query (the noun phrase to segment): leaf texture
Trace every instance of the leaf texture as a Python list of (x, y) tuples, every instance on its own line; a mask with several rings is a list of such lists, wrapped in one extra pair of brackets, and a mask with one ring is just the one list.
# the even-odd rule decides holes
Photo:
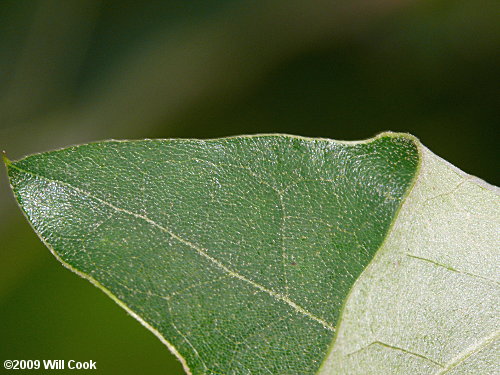
[(500, 255), (499, 250), (500, 206), (499, 189), (464, 173), (422, 147), (421, 152), (421, 165), (415, 185), (405, 201), (383, 245), (370, 265), (352, 288), (342, 315), (342, 319), (335, 342), (320, 374), (455, 374), (497, 374), (500, 369), (499, 341), (500, 335), (499, 275)]
[[(425, 374), (452, 370), (454, 361), (468, 362), (493, 346), (498, 285), (496, 278), (497, 252), (485, 238), (490, 238), (499, 222), (482, 225), (494, 213), (498, 220), (498, 194), (458, 172), (424, 148), (415, 138), (404, 134), (385, 133), (363, 142), (346, 142), (281, 135), (245, 136), (211, 140), (175, 140), (105, 141), (31, 156), (16, 162), (7, 162), (11, 183), (18, 202), (38, 235), (64, 265), (93, 282), (162, 340), (192, 374), (324, 374), (401, 373), (402, 368)], [(465, 334), (447, 324), (451, 313), (458, 323), (464, 307), (470, 322), (481, 321)], [(476, 252), (484, 250), (490, 263), (485, 266)], [(459, 199), (462, 189), (473, 189)], [(462, 222), (459, 233), (455, 221)], [(471, 352), (461, 353), (465, 345)], [(461, 299), (461, 293), (472, 293)]]

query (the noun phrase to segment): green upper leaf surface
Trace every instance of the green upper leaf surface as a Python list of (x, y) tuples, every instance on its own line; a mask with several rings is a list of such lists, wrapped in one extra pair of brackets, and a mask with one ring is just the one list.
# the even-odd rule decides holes
[(36, 232), (63, 263), (101, 288), (160, 338), (181, 360), (187, 370), (194, 374), (312, 374), (317, 372), (327, 355), (350, 291), (384, 243), (394, 223), (398, 210), (411, 188), (420, 166), (418, 144), (412, 137), (387, 133), (368, 141), (351, 143), (280, 135), (237, 137), (212, 140), (158, 140), (101, 142), (35, 155), (7, 165), (16, 198)]

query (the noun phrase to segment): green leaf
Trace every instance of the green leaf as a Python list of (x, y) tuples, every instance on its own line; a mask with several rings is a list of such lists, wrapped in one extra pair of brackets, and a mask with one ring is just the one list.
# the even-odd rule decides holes
[(497, 337), (498, 284), (495, 271), (497, 266), (498, 192), (446, 164), (409, 135), (388, 133), (363, 142), (345, 142), (280, 135), (247, 136), (210, 140), (158, 140), (101, 142), (44, 153), (7, 163), (11, 183), (18, 202), (38, 235), (64, 265), (94, 283), (161, 339), (182, 362), (187, 372), (198, 374), (344, 374), (434, 373), (466, 368), (475, 373), (489, 365)]
[(499, 248), (500, 210), (499, 189), (459, 170), (421, 146), (421, 164), (417, 178), (381, 248), (351, 291), (342, 314), (342, 318), (332, 350), (320, 374), (454, 374), (498, 374), (500, 367), (499, 267), (500, 263)]

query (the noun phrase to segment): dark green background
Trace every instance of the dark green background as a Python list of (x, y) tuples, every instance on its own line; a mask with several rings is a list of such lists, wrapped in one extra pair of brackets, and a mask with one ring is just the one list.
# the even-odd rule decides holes
[[(420, 1), (406, 0), (342, 1), (300, 0), (277, 1), (153, 1), (42, 0), (38, 1), (4, 0), (0, 2), (0, 144), (12, 160), (31, 153), (102, 139), (192, 137), (201, 138), (253, 133), (278, 132), (352, 140), (370, 137), (384, 130), (404, 131), (417, 135), (426, 146), (465, 171), (498, 185), (496, 126), (500, 117), (498, 86), (500, 59), (500, 7), (497, 1)], [(63, 268), (41, 244), (17, 208), (2, 171), (0, 191), (0, 359), (56, 359), (97, 360), (99, 374), (182, 374), (180, 367), (160, 342), (97, 289)]]

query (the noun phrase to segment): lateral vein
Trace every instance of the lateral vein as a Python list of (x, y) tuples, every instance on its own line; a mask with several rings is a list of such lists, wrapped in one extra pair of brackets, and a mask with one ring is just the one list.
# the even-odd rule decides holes
[(335, 326), (309, 312), (304, 308), (293, 301), (288, 297), (265, 287), (250, 279), (229, 268), (220, 261), (208, 254), (206, 250), (198, 246), (190, 241), (183, 238), (146, 216), (116, 206), (83, 190), (68, 183), (54, 179), (25, 170), (13, 164), (9, 166), (22, 172), (45, 180), (51, 182), (62, 184), (103, 204), (118, 212), (121, 212), (145, 221), (180, 242), (195, 250), (199, 255), (205, 258), (232, 277), (238, 279), (251, 285), (257, 289), (269, 295), (275, 299), (288, 305), (296, 311), (304, 315), (320, 324), (326, 329), (331, 331), (335, 331)]
[(382, 342), (380, 341), (374, 341), (369, 344), (351, 353), (347, 354), (347, 356), (349, 356), (353, 355), (370, 347), (370, 346), (377, 345), (393, 350), (399, 351), (409, 355), (423, 359), (430, 362), (439, 367), (444, 368), (443, 364), (442, 364), (431, 359), (421, 354), (409, 351), (409, 350)]
[(434, 375), (442, 375), (448, 372), (457, 366), (471, 356), (479, 352), (495, 341), (500, 335), (500, 331), (496, 331), (491, 334), (483, 339), (479, 342), (475, 344), (470, 346), (464, 351), (444, 365), (444, 368)]
[(439, 267), (443, 268), (449, 271), (465, 275), (472, 277), (481, 279), (497, 285), (498, 287), (499, 283), (499, 282), (479, 275), (464, 271), (456, 269), (450, 266), (442, 264), (433, 260), (416, 256), (412, 254), (407, 253), (406, 255), (410, 258), (411, 258), (425, 262), (427, 262)]

